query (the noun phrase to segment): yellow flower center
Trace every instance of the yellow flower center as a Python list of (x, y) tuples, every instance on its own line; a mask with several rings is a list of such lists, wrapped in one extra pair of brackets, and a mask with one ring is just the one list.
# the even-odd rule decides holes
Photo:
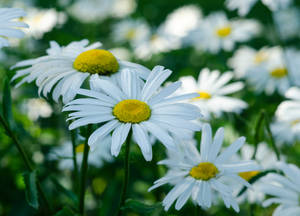
[(100, 49), (94, 49), (83, 52), (79, 55), (78, 55), (73, 64), (73, 67), (77, 70), (81, 72), (87, 72), (92, 74), (109, 75), (114, 73), (118, 71), (119, 67), (118, 61), (117, 60), (114, 55), (108, 51)]
[(300, 124), (300, 119), (297, 119), (295, 120), (290, 123), (292, 127), (293, 126), (294, 126), (298, 124), (299, 122)]
[(268, 53), (264, 51), (259, 51), (254, 57), (254, 63), (256, 64), (260, 64), (268, 59)]
[(259, 171), (249, 171), (247, 172), (243, 172), (239, 173), (239, 176), (247, 181), (249, 181), (254, 177), (260, 173)]
[(139, 123), (146, 120), (150, 118), (151, 114), (151, 110), (149, 106), (149, 105), (144, 102), (134, 99), (127, 99), (122, 101), (115, 105), (113, 109), (113, 114), (120, 122), (133, 123)]
[(216, 34), (220, 37), (226, 37), (230, 35), (232, 30), (230, 26), (228, 26), (230, 25), (219, 28), (216, 30)]
[(275, 78), (279, 78), (279, 79), (284, 77), (287, 76), (288, 72), (286, 68), (276, 68), (270, 72), (271, 76)]
[(78, 145), (75, 149), (75, 152), (78, 153), (83, 153), (84, 151), (84, 144), (82, 144)]
[(219, 171), (216, 166), (212, 163), (208, 162), (201, 162), (196, 166), (191, 169), (189, 173), (193, 178), (200, 180), (207, 181), (210, 179), (215, 177), (219, 172)]
[(126, 39), (132, 40), (136, 35), (136, 30), (135, 29), (131, 29), (126, 33), (126, 37), (125, 35)]
[(203, 99), (201, 100), (206, 100), (211, 98), (211, 94), (207, 92), (202, 91), (198, 91), (197, 93), (201, 96), (196, 97), (192, 99), (193, 101), (196, 100)]

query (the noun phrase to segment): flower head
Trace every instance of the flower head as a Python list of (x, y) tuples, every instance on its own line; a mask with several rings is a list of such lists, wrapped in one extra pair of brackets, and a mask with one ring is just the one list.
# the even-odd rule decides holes
[(229, 84), (227, 83), (233, 78), (233, 73), (229, 72), (222, 74), (218, 71), (211, 71), (205, 67), (200, 73), (197, 81), (191, 76), (183, 77), (179, 80), (183, 82), (182, 87), (180, 90), (185, 93), (197, 92), (200, 96), (193, 98), (190, 102), (198, 106), (201, 110), (203, 114), (206, 119), (210, 118), (210, 114), (212, 113), (219, 117), (223, 112), (234, 112), (239, 113), (243, 109), (247, 107), (247, 103), (239, 99), (227, 96), (227, 94), (231, 94), (241, 90), (245, 85), (241, 82), (237, 82)]
[(4, 47), (5, 46), (9, 46), (9, 44), (7, 40), (7, 38), (11, 37), (16, 38), (21, 38), (25, 35), (24, 34), (20, 29), (15, 29), (22, 27), (27, 29), (28, 25), (22, 22), (17, 21), (13, 21), (26, 15), (26, 14), (22, 9), (10, 8), (0, 8), (0, 48)]
[[(100, 127), (92, 133), (89, 139), (89, 144), (92, 149), (101, 144), (101, 139), (112, 132), (112, 138), (111, 151), (112, 155), (117, 156), (130, 130), (133, 131), (134, 140), (137, 142), (146, 160), (152, 160), (152, 148), (149, 137), (149, 133), (153, 135), (167, 147), (170, 148), (174, 147), (174, 140), (170, 133), (179, 134), (188, 131), (195, 131), (201, 127), (197, 124), (190, 121), (197, 118), (201, 115), (198, 108), (192, 105), (174, 102), (197, 96), (197, 93), (178, 96), (171, 96), (180, 86), (180, 82), (174, 83), (158, 91), (161, 85), (171, 74), (171, 70), (166, 70), (160, 66), (156, 66), (149, 75), (145, 84), (140, 82), (137, 76), (128, 70), (122, 71), (121, 76), (120, 87), (108, 80), (98, 79), (95, 83), (95, 89), (90, 90), (81, 90), (77, 93), (89, 97), (72, 101), (66, 105), (63, 111), (71, 111), (69, 119), (75, 119), (70, 125), (69, 129), (73, 129), (84, 125), (102, 123)], [(101, 89), (100, 93), (96, 89)]]
[(236, 42), (244, 42), (249, 40), (260, 32), (260, 25), (256, 21), (252, 20), (228, 20), (225, 14), (221, 12), (215, 12), (210, 15), (203, 20), (198, 26), (195, 30), (191, 31), (185, 39), (187, 44), (193, 45), (200, 49), (206, 50), (212, 53), (218, 53), (222, 49), (229, 51), (233, 50), (234, 46)]
[(225, 150), (221, 153), (219, 153), (223, 142), (224, 134), (223, 128), (219, 128), (213, 139), (210, 124), (204, 123), (202, 130), (202, 139), (199, 153), (195, 146), (189, 142), (185, 142), (183, 150), (175, 152), (176, 157), (171, 157), (158, 163), (168, 165), (169, 169), (170, 169), (166, 176), (156, 181), (152, 187), (148, 190), (151, 190), (165, 184), (170, 183), (176, 186), (172, 189), (168, 194), (163, 201), (163, 205), (167, 211), (175, 201), (177, 199), (175, 206), (177, 210), (181, 209), (190, 197), (199, 205), (204, 208), (210, 208), (212, 203), (212, 197), (217, 193), (221, 196), (225, 203), (226, 207), (232, 206), (235, 211), (239, 212), (239, 207), (232, 194), (233, 190), (235, 186), (229, 184), (223, 183), (222, 178), (228, 178), (234, 180), (246, 186), (250, 186), (248, 182), (238, 175), (239, 173), (260, 170), (260, 167), (253, 161), (240, 161), (232, 163), (228, 160), (241, 148), (245, 141), (244, 136), (238, 139)]
[(280, 170), (285, 174), (283, 175), (272, 173), (269, 174), (261, 180), (265, 181), (264, 182), (263, 186), (259, 189), (268, 195), (272, 196), (272, 198), (267, 199), (263, 204), (264, 207), (268, 206), (274, 203), (279, 204), (279, 205), (273, 213), (273, 216), (282, 216), (280, 215), (292, 216), (299, 215), (300, 213), (299, 196), (300, 198), (300, 185), (299, 181), (300, 175), (300, 169), (296, 166), (292, 164), (287, 164), (280, 161), (277, 165)]
[(61, 95), (63, 99), (63, 103), (66, 103), (73, 99), (76, 95), (78, 90), (86, 79), (89, 78), (91, 87), (96, 79), (107, 79), (109, 78), (118, 82), (120, 75), (120, 71), (127, 69), (134, 71), (139, 74), (141, 78), (145, 79), (151, 71), (140, 65), (120, 60), (116, 58), (113, 54), (106, 50), (102, 49), (98, 49), (101, 45), (101, 43), (94, 43), (90, 45), (88, 40), (83, 40), (78, 42), (73, 42), (64, 47), (59, 46), (56, 42), (51, 42), (50, 47), (47, 51), (47, 55), (34, 59), (19, 62), (12, 68), (18, 68), (16, 75), (11, 79), (14, 80), (20, 77), (25, 77), (15, 86), (18, 86), (26, 82), (31, 82), (35, 80), (36, 85), (39, 87), (39, 94), (41, 93), (46, 97), (53, 89), (52, 97), (56, 102)]

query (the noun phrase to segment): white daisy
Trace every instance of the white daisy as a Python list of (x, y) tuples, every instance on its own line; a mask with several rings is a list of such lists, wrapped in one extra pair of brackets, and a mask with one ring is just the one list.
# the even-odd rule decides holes
[[(244, 16), (248, 13), (258, 0), (226, 0), (226, 2), (225, 3), (228, 9), (233, 10), (237, 9), (240, 16)], [(294, 0), (261, 0), (263, 4), (265, 4), (270, 10), (275, 11), (275, 10), (287, 8), (293, 1)]]
[(24, 37), (24, 33), (19, 29), (17, 28), (23, 27), (27, 29), (28, 25), (22, 22), (17, 21), (13, 21), (26, 15), (26, 14), (22, 9), (12, 8), (0, 8), (0, 48), (4, 47), (5, 46), (9, 46), (9, 44), (7, 38), (11, 37), (16, 38), (20, 38)]
[(267, 47), (264, 47), (259, 50), (258, 51), (250, 47), (246, 46), (242, 46), (242, 47), (235, 51), (233, 57), (229, 59), (228, 64), (230, 67), (234, 69), (234, 72), (237, 78), (244, 78), (251, 69), (251, 68), (264, 65), (270, 60), (270, 56), (271, 56), (273, 52), (276, 52), (278, 48), (276, 47), (271, 48)]
[(293, 87), (287, 91), (285, 95), (290, 100), (284, 101), (279, 105), (277, 109), (275, 114), (276, 118), (275, 122), (271, 125), (271, 129), (275, 138), (279, 144), (294, 144), (295, 141), (300, 140), (300, 89), (296, 87)]
[(65, 23), (66, 19), (66, 15), (65, 14), (61, 12), (57, 12), (56, 10), (52, 9), (43, 10), (39, 10), (35, 8), (31, 8), (27, 10), (28, 14), (23, 20), (26, 23), (30, 26), (30, 29), (26, 31), (27, 35), (31, 35), (36, 38), (38, 39), (42, 37), (45, 33), (51, 31), (57, 24), (61, 24)]
[(296, 166), (292, 164), (288, 164), (281, 162), (277, 166), (284, 174), (284, 176), (279, 174), (268, 174), (264, 179), (264, 185), (260, 188), (263, 192), (273, 197), (266, 200), (263, 204), (264, 207), (268, 206), (275, 203), (279, 205), (273, 213), (273, 216), (283, 216), (281, 215), (289, 216), (293, 216), (300, 215), (300, 207), (299, 203), (300, 193), (300, 185), (299, 181), (300, 177), (300, 169)]
[(254, 161), (246, 161), (231, 163), (227, 161), (241, 148), (245, 141), (244, 136), (238, 139), (225, 150), (219, 154), (223, 142), (224, 134), (223, 128), (219, 128), (213, 140), (212, 133), (210, 125), (205, 122), (202, 129), (202, 137), (200, 150), (200, 154), (194, 145), (186, 143), (186, 148), (181, 157), (161, 161), (159, 164), (164, 164), (169, 166), (171, 170), (166, 176), (156, 181), (149, 191), (168, 183), (176, 183), (175, 187), (170, 191), (163, 201), (163, 205), (167, 211), (175, 201), (177, 199), (175, 206), (177, 210), (181, 209), (190, 197), (199, 205), (204, 208), (211, 208), (212, 196), (218, 193), (222, 198), (227, 208), (231, 206), (238, 212), (239, 211), (239, 207), (232, 194), (234, 187), (231, 185), (225, 185), (222, 181), (223, 177), (234, 179), (240, 183), (248, 187), (249, 183), (239, 176), (238, 173), (261, 169)]
[(247, 108), (247, 103), (239, 99), (227, 96), (229, 94), (235, 93), (243, 88), (244, 84), (241, 82), (236, 82), (228, 84), (233, 77), (233, 73), (228, 72), (221, 74), (218, 70), (211, 71), (205, 67), (200, 73), (197, 82), (192, 76), (182, 77), (179, 80), (183, 82), (182, 87), (180, 90), (184, 93), (198, 92), (200, 96), (192, 99), (190, 102), (196, 105), (200, 108), (202, 113), (206, 119), (209, 119), (211, 113), (215, 114), (218, 118), (223, 112), (232, 112), (239, 113), (243, 109)]
[(211, 14), (203, 20), (195, 30), (191, 31), (189, 35), (186, 38), (186, 43), (195, 46), (199, 49), (203, 49), (212, 53), (218, 53), (222, 48), (226, 51), (232, 51), (236, 42), (245, 42), (249, 40), (260, 32), (260, 26), (257, 21), (253, 20), (238, 19), (234, 20), (228, 20), (225, 13), (221, 12), (216, 12)]
[(62, 111), (76, 111), (69, 115), (71, 119), (75, 119), (69, 127), (70, 130), (88, 124), (105, 123), (90, 135), (88, 143), (93, 150), (100, 142), (102, 138), (112, 132), (111, 154), (115, 156), (119, 154), (122, 145), (126, 139), (129, 132), (131, 130), (143, 154), (144, 158), (148, 161), (152, 159), (152, 147), (149, 140), (149, 136), (148, 132), (153, 135), (159, 140), (168, 148), (174, 147), (174, 141), (169, 133), (183, 133), (186, 131), (194, 131), (202, 128), (197, 124), (190, 121), (197, 118), (200, 114), (199, 109), (193, 105), (174, 102), (197, 96), (199, 94), (189, 94), (178, 96), (172, 96), (170, 95), (180, 87), (181, 82), (176, 82), (158, 92), (157, 91), (161, 85), (171, 74), (171, 70), (166, 70), (160, 66), (156, 66), (152, 71), (147, 79), (145, 84), (142, 86), (135, 75), (127, 70), (123, 70), (121, 78), (121, 87), (116, 86), (115, 84), (107, 80), (100, 79), (95, 82), (106, 94), (91, 90), (81, 90), (77, 93), (90, 97), (71, 101)]
[[(255, 159), (264, 170), (269, 169), (274, 169), (275, 167), (275, 163), (277, 162), (277, 158), (275, 153), (268, 147), (266, 143), (262, 142), (264, 143), (259, 143), (257, 149), (255, 157)], [(243, 202), (246, 200), (251, 203), (261, 203), (263, 200), (265, 196), (259, 189), (261, 185), (261, 183), (260, 179), (258, 180), (252, 184), (252, 189), (245, 191), (243, 195), (242, 195), (237, 199), (239, 203)], [(254, 151), (254, 146), (246, 144), (241, 148), (241, 152), (240, 156), (237, 156), (236, 160), (251, 160), (255, 150)], [(246, 172), (242, 172), (238, 174), (247, 181), (249, 181), (260, 173), (260, 171), (256, 170), (254, 171)], [(238, 188), (236, 188), (235, 192), (236, 196), (241, 191), (242, 187)]]
[(25, 76), (16, 86), (19, 86), (27, 81), (29, 83), (35, 80), (36, 85), (39, 87), (39, 94), (46, 96), (53, 90), (52, 97), (57, 102), (61, 95), (63, 99), (63, 103), (67, 103), (75, 97), (78, 90), (86, 79), (89, 78), (91, 87), (96, 79), (105, 79), (109, 78), (118, 81), (120, 72), (126, 68), (137, 72), (141, 77), (145, 79), (150, 71), (146, 68), (140, 65), (118, 59), (108, 51), (103, 49), (98, 49), (102, 44), (98, 42), (90, 45), (88, 40), (83, 40), (78, 42), (73, 42), (65, 47), (61, 47), (55, 42), (51, 42), (51, 48), (47, 50), (47, 55), (34, 59), (22, 61), (16, 64), (13, 68), (18, 68), (16, 75), (11, 79), (13, 80)]
[(148, 24), (143, 20), (130, 19), (126, 19), (121, 21), (114, 26), (113, 33), (113, 39), (117, 42), (122, 42), (120, 43), (126, 42), (130, 42), (131, 46), (135, 47), (137, 46), (144, 41), (146, 37), (149, 37), (150, 32), (150, 28)]
[[(53, 147), (49, 154), (49, 160), (58, 160), (59, 162), (58, 166), (60, 170), (69, 169), (74, 169), (73, 154), (72, 142), (66, 142), (61, 146)], [(109, 162), (113, 159), (110, 153), (110, 148), (111, 138), (110, 136), (106, 136), (101, 142), (101, 147), (94, 149), (94, 151), (90, 151), (89, 155), (88, 156), (88, 164), (95, 167), (99, 168), (102, 167), (105, 162)], [(77, 145), (75, 150), (78, 167), (80, 167), (83, 159), (84, 144), (80, 144), (78, 145)]]
[(234, 68), (236, 73), (238, 77), (245, 77), (248, 82), (252, 85), (257, 92), (264, 92), (269, 95), (273, 94), (277, 90), (280, 94), (284, 95), (288, 88), (294, 84), (299, 85), (300, 83), (300, 74), (298, 71), (300, 56), (300, 52), (292, 49), (288, 49), (284, 52), (280, 47), (273, 47), (271, 48), (264, 48), (256, 52), (256, 51), (250, 48), (242, 48), (236, 52), (233, 58), (229, 61), (229, 65)]

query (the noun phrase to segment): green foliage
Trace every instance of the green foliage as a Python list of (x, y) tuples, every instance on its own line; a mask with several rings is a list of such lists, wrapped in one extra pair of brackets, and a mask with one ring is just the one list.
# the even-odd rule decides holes
[(26, 172), (23, 174), (24, 180), (24, 182), (26, 186), (25, 194), (26, 196), (26, 200), (30, 206), (34, 208), (34, 209), (38, 209), (39, 207), (38, 195), (37, 184), (37, 180), (36, 171), (32, 171), (34, 172)]

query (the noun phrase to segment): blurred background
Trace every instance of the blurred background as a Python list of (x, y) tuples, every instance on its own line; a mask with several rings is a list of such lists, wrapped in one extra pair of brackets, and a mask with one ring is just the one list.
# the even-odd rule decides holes
[[(223, 11), (231, 20), (239, 17), (236, 10), (231, 11), (225, 5), (223, 0), (175, 0), (169, 1), (149, 0), (1, 0), (0, 7), (14, 7), (23, 8), (28, 16), (21, 19), (30, 26), (24, 39), (11, 39), (11, 47), (0, 50), (0, 89), (4, 87), (2, 81), (11, 78), (15, 72), (8, 69), (18, 61), (44, 56), (50, 41), (55, 41), (62, 45), (66, 45), (73, 41), (87, 39), (91, 42), (99, 41), (118, 58), (142, 64), (151, 69), (156, 65), (161, 65), (173, 71), (170, 81), (178, 80), (182, 76), (190, 75), (197, 78), (200, 70), (206, 67), (224, 72), (233, 69), (228, 66), (228, 60), (233, 56), (236, 49), (244, 45), (259, 49), (265, 46), (277, 46), (299, 48), (300, 28), (300, 1), (295, 1), (278, 20), (274, 19), (274, 13), (260, 1), (253, 7), (244, 19), (255, 19), (261, 26), (261, 32), (250, 40), (237, 44), (232, 51), (221, 51), (216, 54), (197, 49), (194, 45), (188, 45), (185, 39), (191, 31), (195, 30), (203, 18), (215, 11)], [(31, 158), (38, 167), (43, 184), (54, 208), (58, 211), (73, 202), (62, 190), (71, 190), (74, 185), (72, 181), (72, 167), (62, 165), (60, 160), (72, 160), (67, 158), (51, 158), (52, 151), (70, 141), (71, 137), (65, 121), (65, 115), (61, 113), (62, 105), (38, 96), (36, 87), (33, 83), (23, 85), (18, 88), (12, 88), (12, 108), (14, 120), (12, 125), (14, 129)], [(179, 212), (172, 209), (166, 214), (157, 202), (161, 202), (166, 193), (170, 190), (170, 186), (165, 186), (150, 193), (146, 191), (155, 180), (164, 175), (167, 171), (165, 167), (156, 165), (157, 161), (166, 158), (166, 153), (162, 149), (162, 145), (155, 144), (152, 162), (145, 161), (136, 145), (132, 145), (131, 172), (128, 197), (142, 202), (148, 205), (148, 211), (128, 209), (128, 215), (190, 215), (195, 212), (194, 205), (190, 202)], [(35, 210), (26, 203), (25, 194), (25, 186), (23, 178), (24, 166), (14, 145), (0, 127), (0, 215), (23, 216), (44, 215), (44, 213)], [(113, 215), (119, 199), (122, 184), (124, 155), (122, 151), (119, 157), (104, 163), (90, 166), (86, 202), (87, 215)], [(212, 118), (210, 122), (215, 130), (220, 126), (225, 127), (226, 145), (240, 136), (246, 136), (248, 143), (253, 143), (255, 126), (258, 116), (258, 110), (265, 109), (269, 116), (273, 116), (278, 104), (285, 98), (277, 93), (268, 96), (263, 93), (257, 94), (247, 85), (244, 90), (234, 95), (249, 103), (249, 108), (240, 114), (225, 114), (220, 118)], [(263, 216), (270, 215), (275, 207), (264, 208), (258, 204), (243, 203), (239, 214), (221, 205), (213, 206), (206, 215), (223, 215)], [(300, 165), (300, 146), (297, 142), (294, 149), (282, 146), (281, 152), (287, 156), (289, 162)], [(269, 141), (262, 136), (262, 140)], [(198, 139), (201, 135), (195, 134)], [(1, 89), (0, 96), (3, 96)]]

